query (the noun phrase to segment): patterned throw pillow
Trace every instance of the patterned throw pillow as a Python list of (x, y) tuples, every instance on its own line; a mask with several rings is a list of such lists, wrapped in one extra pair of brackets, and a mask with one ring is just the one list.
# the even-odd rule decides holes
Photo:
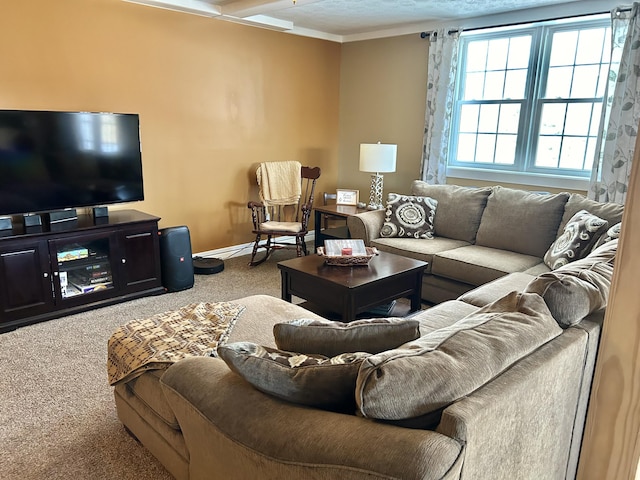
[(241, 376), (256, 388), (266, 393), (291, 402), (321, 408), (343, 411), (348, 411), (355, 406), (355, 383), (360, 365), (370, 354), (362, 352), (341, 354), (332, 358), (320, 355), (294, 353), (262, 346), (248, 342), (236, 342), (218, 348), (218, 354), (227, 364), (229, 368)]
[(608, 222), (592, 214), (585, 210), (581, 210), (574, 215), (567, 223), (562, 234), (557, 238), (544, 255), (544, 262), (550, 269), (556, 269), (571, 262), (582, 258), (588, 254), (594, 244), (603, 232), (608, 226)]
[(349, 323), (319, 319), (306, 319), (302, 318), (274, 325), (273, 331), (276, 345), (283, 350), (333, 356), (346, 352), (367, 352), (373, 354), (397, 347), (407, 342), (414, 340), (420, 336), (420, 322), (414, 319), (392, 318), (377, 318), (357, 320)]
[(596, 243), (593, 248), (594, 251), (599, 247), (604, 244), (611, 241), (619, 238), (621, 233), (621, 222), (619, 222), (610, 227), (605, 234), (602, 234)]
[(402, 195), (389, 192), (386, 207), (385, 221), (380, 232), (380, 236), (386, 238), (396, 237), (419, 238), (433, 238), (435, 213), (438, 201), (430, 197)]

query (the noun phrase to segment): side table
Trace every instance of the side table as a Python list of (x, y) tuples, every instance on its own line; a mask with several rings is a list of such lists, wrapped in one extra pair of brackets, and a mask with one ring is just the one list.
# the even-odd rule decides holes
[(324, 240), (329, 239), (341, 239), (350, 238), (347, 225), (341, 227), (322, 229), (322, 216), (327, 215), (332, 217), (345, 219), (353, 215), (367, 211), (367, 209), (360, 208), (350, 205), (335, 205), (330, 205), (314, 207), (315, 240), (314, 245), (315, 249), (324, 245)]

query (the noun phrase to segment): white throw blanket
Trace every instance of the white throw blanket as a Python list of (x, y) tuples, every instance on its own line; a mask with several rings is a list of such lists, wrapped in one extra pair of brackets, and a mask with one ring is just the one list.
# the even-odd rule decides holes
[(257, 181), (260, 188), (260, 199), (266, 206), (277, 205), (289, 205), (298, 203), (301, 193), (301, 164), (296, 161), (286, 161), (282, 162), (269, 162), (261, 163), (256, 171)]

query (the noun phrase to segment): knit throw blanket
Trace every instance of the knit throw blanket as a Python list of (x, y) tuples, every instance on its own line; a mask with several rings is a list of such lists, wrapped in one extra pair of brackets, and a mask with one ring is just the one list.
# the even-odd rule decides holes
[(187, 305), (177, 310), (158, 314), (146, 319), (131, 321), (120, 327), (113, 333), (108, 342), (107, 372), (110, 385), (127, 382), (141, 375), (148, 370), (165, 369), (177, 361), (189, 356), (216, 356), (215, 348), (226, 343), (230, 332), (238, 317), (245, 310), (244, 306), (228, 302), (196, 303)]
[(256, 172), (258, 185), (260, 186), (260, 196), (261, 200), (266, 206), (277, 205), (292, 205), (298, 202), (301, 195), (301, 164), (296, 161), (285, 161), (283, 162), (269, 162), (261, 163)]

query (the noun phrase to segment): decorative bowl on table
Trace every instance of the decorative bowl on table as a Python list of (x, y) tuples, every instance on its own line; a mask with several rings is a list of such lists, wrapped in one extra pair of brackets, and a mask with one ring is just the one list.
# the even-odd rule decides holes
[(338, 266), (352, 266), (367, 265), (373, 256), (377, 255), (379, 251), (374, 247), (365, 247), (363, 239), (327, 239), (324, 243), (324, 247), (318, 247), (317, 251), (319, 255), (323, 256), (326, 264)]

